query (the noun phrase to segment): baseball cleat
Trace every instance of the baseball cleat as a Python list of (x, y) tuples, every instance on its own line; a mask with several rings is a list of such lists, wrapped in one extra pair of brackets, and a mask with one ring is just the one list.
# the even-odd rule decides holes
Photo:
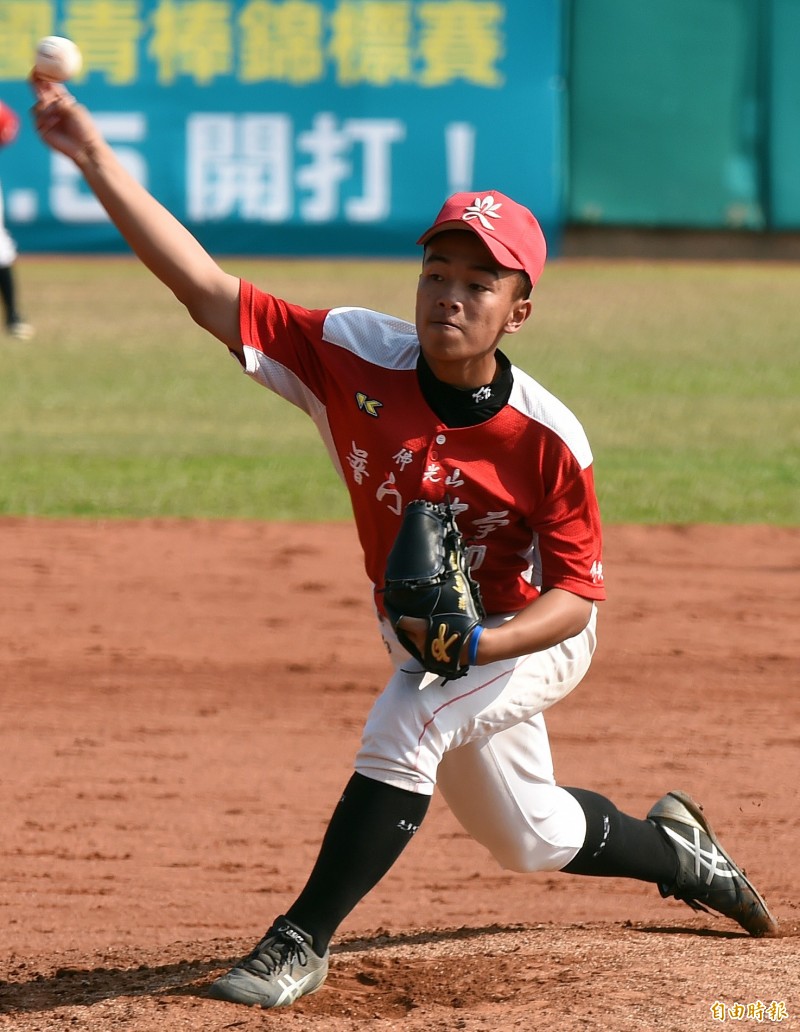
[(34, 334), (34, 328), (29, 324), (20, 320), (14, 320), (8, 324), (7, 329), (9, 335), (19, 340), (28, 340), (32, 338)]
[(316, 992), (324, 982), (328, 972), (329, 950), (321, 957), (314, 952), (311, 938), (285, 917), (279, 917), (252, 952), (224, 975), (215, 980), (209, 987), (209, 995), (213, 998), (246, 1005), (267, 1008), (289, 1006), (302, 996)]
[(745, 874), (724, 850), (703, 813), (702, 807), (680, 790), (667, 794), (652, 807), (647, 816), (665, 835), (676, 851), (679, 861), (678, 874), (674, 885), (658, 885), (662, 897), (675, 897), (697, 910), (716, 911), (737, 922), (754, 937), (778, 935), (778, 926), (770, 914), (765, 903)]

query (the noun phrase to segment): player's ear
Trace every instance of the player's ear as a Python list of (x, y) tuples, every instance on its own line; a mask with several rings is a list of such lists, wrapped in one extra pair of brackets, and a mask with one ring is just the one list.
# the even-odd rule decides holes
[(519, 298), (514, 301), (503, 331), (507, 334), (515, 333), (521, 328), (530, 316), (532, 312), (532, 301), (528, 298)]

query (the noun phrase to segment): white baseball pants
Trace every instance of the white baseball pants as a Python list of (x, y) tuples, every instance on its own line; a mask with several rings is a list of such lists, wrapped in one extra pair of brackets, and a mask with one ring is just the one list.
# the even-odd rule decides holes
[[(543, 711), (573, 690), (585, 675), (596, 646), (596, 606), (584, 631), (551, 649), (515, 659), (471, 668), (466, 676), (444, 683), (442, 678), (426, 673), (399, 643), (387, 621), (381, 620), (381, 632), (396, 670), (368, 716), (355, 765), (357, 773), (414, 792), (432, 794), (437, 784), (451, 811), (470, 836), (485, 846), (503, 867), (516, 871), (561, 870), (577, 853), (585, 840), (586, 824), (583, 812), (575, 798), (555, 784), (552, 759)], [(486, 619), (487, 626), (497, 625), (510, 617), (496, 616)]]

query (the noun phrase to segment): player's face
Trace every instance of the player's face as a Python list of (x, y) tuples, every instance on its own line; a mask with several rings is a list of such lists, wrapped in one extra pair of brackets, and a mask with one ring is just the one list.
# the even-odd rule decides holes
[(517, 272), (499, 266), (479, 238), (469, 230), (448, 230), (436, 235), (426, 245), (416, 299), (416, 326), (423, 353), (435, 376), (443, 381), (457, 386), (472, 387), (491, 382), (496, 373), (495, 350), (504, 334), (516, 332), (530, 315), (531, 302), (520, 297), (520, 281)]

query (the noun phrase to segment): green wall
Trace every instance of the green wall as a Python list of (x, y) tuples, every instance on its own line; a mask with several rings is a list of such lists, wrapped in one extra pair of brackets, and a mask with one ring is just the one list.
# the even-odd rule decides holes
[(765, 94), (767, 103), (769, 130), (768, 134), (767, 173), (768, 200), (771, 224), (779, 228), (800, 228), (800, 59), (800, 0), (770, 0), (768, 25), (769, 33), (765, 59)]
[(796, 58), (800, 31), (800, 0), (571, 0), (567, 4), (566, 58), (569, 93), (567, 120), (567, 220), (587, 224), (713, 228), (800, 229), (800, 61)]

